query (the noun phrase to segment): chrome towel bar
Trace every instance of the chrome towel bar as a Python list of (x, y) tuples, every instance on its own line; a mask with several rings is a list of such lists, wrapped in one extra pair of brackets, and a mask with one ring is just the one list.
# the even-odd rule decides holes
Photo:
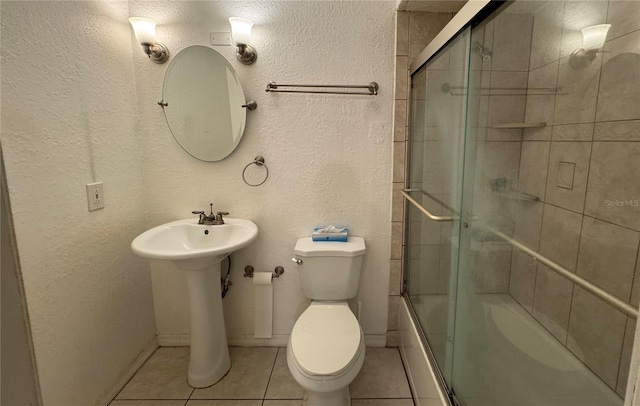
[[(298, 85), (294, 84), (278, 84), (274, 82), (267, 83), (266, 92), (300, 93), (332, 94), (372, 95), (377, 95), (379, 87), (376, 82), (372, 82), (367, 85), (314, 85), (302, 84)], [(342, 91), (327, 90), (325, 89), (367, 89), (369, 92)], [(324, 89), (322, 90), (302, 90), (307, 88), (311, 88)], [(283, 87), (290, 88), (303, 88), (299, 89), (284, 90)]]

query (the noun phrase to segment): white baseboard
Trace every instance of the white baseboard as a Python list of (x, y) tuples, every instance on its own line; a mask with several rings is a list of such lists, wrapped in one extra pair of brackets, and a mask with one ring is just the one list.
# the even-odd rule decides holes
[(373, 334), (365, 334), (364, 336), (365, 346), (368, 347), (385, 347), (387, 342), (387, 337), (386, 333), (384, 334), (379, 334), (381, 335)]
[(407, 373), (413, 396), (416, 406), (425, 405), (433, 405), (437, 403), (445, 406), (449, 403), (438, 382), (426, 352), (423, 346), (417, 329), (412, 319), (404, 299), (401, 299), (399, 306), (399, 346), (402, 359)]
[[(270, 338), (266, 339), (262, 338), (255, 338), (252, 334), (227, 335), (227, 341), (229, 346), (251, 347), (263, 346), (272, 347), (286, 347), (289, 339), (290, 334), (275, 334)], [(160, 334), (158, 337), (159, 346), (190, 346), (190, 334)], [(386, 334), (377, 335), (371, 334), (365, 334), (364, 340), (367, 347), (385, 347), (386, 343)]]
[(107, 406), (129, 381), (141, 367), (151, 356), (159, 346), (157, 337), (154, 337), (137, 356), (136, 358), (128, 367), (113, 385), (99, 396), (97, 400), (91, 405), (95, 406)]
[(227, 337), (228, 345), (232, 346), (247, 347), (258, 347), (262, 346), (273, 347), (286, 347), (288, 343), (289, 338), (290, 334), (275, 334), (270, 338), (256, 338), (251, 334), (247, 334), (245, 335), (231, 335)]
[(171, 347), (190, 346), (190, 334), (158, 334), (158, 340), (159, 346), (164, 347)]
[[(227, 342), (229, 346), (252, 347), (266, 346), (267, 347), (284, 347), (288, 344), (289, 334), (278, 334), (274, 335), (270, 338), (256, 338), (252, 335), (231, 335), (227, 336)], [(160, 334), (158, 337), (159, 346), (190, 346), (190, 334), (184, 334), (174, 335), (170, 334)]]

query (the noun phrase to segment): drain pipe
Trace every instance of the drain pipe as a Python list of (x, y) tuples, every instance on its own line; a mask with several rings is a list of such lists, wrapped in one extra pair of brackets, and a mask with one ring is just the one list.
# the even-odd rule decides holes
[(222, 288), (221, 287), (222, 294), (222, 298), (224, 298), (229, 290), (230, 285), (232, 285), (232, 282), (230, 281), (231, 263), (231, 257), (230, 255), (226, 257), (228, 261), (228, 267), (226, 275), (223, 279), (221, 276), (221, 280)]

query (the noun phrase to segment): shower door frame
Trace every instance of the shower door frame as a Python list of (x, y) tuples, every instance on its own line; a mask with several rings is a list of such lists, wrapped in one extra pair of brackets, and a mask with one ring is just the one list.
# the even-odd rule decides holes
[(505, 0), (469, 0), (455, 15), (409, 66), (409, 73), (411, 77), (430, 60), (437, 54), (463, 30), (469, 26), (482, 21), (488, 15), (505, 3)]
[[(482, 21), (506, 1), (500, 0), (469, 0), (449, 22), (436, 36), (410, 65), (409, 70), (410, 84), (415, 74), (420, 71), (428, 62), (439, 54), (446, 46), (457, 38), (459, 34), (469, 27)], [(430, 346), (422, 326), (418, 321), (418, 317), (408, 296), (406, 280), (404, 281), (402, 295), (409, 310), (410, 314), (416, 325), (421, 341), (441, 390), (445, 394), (450, 406), (457, 406), (458, 404), (451, 387), (449, 386)], [(403, 268), (406, 272), (408, 264), (408, 244), (404, 243), (404, 261)], [(410, 201), (404, 196), (404, 212), (408, 213)], [(405, 173), (409, 173), (410, 163), (410, 153), (407, 154)], [(408, 241), (409, 230), (405, 223), (404, 234), (404, 242)], [(405, 175), (405, 189), (410, 188), (409, 179)], [(412, 101), (412, 86), (409, 86), (409, 94), (408, 99)], [(410, 143), (408, 143), (407, 152), (410, 151)], [(411, 108), (408, 113), (411, 115)], [(408, 121), (411, 122), (411, 116)]]
[[(469, 27), (473, 27), (481, 23), (492, 13), (507, 2), (506, 0), (469, 0), (460, 10), (410, 65), (409, 69), (410, 85), (415, 74), (419, 72), (426, 64), (440, 53), (446, 46), (457, 38), (459, 34)], [(408, 249), (409, 233), (405, 218), (404, 239), (404, 257), (403, 262), (404, 278), (402, 294), (410, 314), (417, 328), (419, 337), (440, 387), (451, 406), (458, 406), (453, 390), (447, 382), (430, 346), (425, 333), (411, 302), (407, 291), (406, 274), (408, 267)], [(535, 258), (540, 259), (555, 272), (575, 283), (624, 313), (639, 320), (637, 309), (615, 298), (610, 294), (582, 278), (572, 276), (563, 268), (540, 254), (525, 247), (521, 247), (510, 236), (500, 238), (517, 248), (522, 249), (528, 254)], [(627, 389), (624, 399), (625, 405), (632, 405), (639, 404), (634, 384), (640, 381), (640, 357), (636, 340), (634, 340)], [(410, 152), (411, 144), (407, 143), (407, 157), (405, 161), (405, 173), (409, 173), (411, 156)], [(405, 194), (403, 198), (404, 213), (408, 212), (411, 203)], [(410, 188), (409, 178), (405, 176), (405, 190)], [(408, 100), (412, 100), (412, 86), (409, 86), (409, 95)], [(467, 136), (467, 129), (465, 124), (464, 138)], [(453, 213), (459, 217), (463, 211), (462, 207), (460, 213)], [(407, 112), (412, 115), (412, 108)], [(408, 122), (412, 122), (411, 115)], [(468, 97), (466, 101), (468, 107)]]

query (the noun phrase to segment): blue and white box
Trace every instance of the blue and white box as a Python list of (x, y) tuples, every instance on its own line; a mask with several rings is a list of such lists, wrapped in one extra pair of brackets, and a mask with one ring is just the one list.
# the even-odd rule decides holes
[(347, 242), (348, 238), (348, 228), (344, 227), (336, 227), (332, 225), (328, 227), (317, 227), (313, 229), (312, 236), (312, 241), (320, 242), (324, 241), (341, 242)]

